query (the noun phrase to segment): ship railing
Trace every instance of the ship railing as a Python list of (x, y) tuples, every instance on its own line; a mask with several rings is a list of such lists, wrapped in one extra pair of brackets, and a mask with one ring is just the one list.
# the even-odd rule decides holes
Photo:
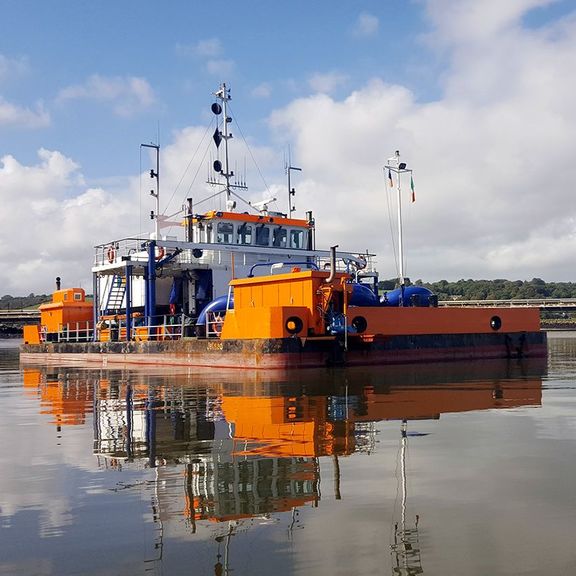
[(149, 241), (148, 238), (132, 237), (118, 240), (95, 246), (94, 266), (117, 265), (122, 264), (125, 258), (130, 257), (131, 262), (138, 261), (147, 262), (148, 256), (147, 246)]
[[(376, 272), (375, 263), (375, 255), (371, 254), (349, 254), (337, 253), (336, 266), (336, 272), (344, 272), (355, 275), (358, 274), (372, 274)], [(329, 270), (331, 265), (329, 255), (325, 257), (317, 257), (317, 263), (319, 270)]]
[[(177, 340), (187, 336), (191, 336), (194, 322), (192, 318), (183, 314), (176, 314), (174, 315), (163, 315), (152, 317), (150, 324), (137, 324), (131, 327), (131, 339), (137, 341), (154, 340), (158, 341), (173, 340)], [(120, 339), (125, 333), (125, 327), (124, 332), (120, 334)]]
[(224, 320), (224, 314), (217, 312), (206, 312), (206, 337), (209, 339), (215, 339), (220, 338)]
[(124, 342), (128, 340), (137, 341), (154, 341), (177, 340), (187, 336), (193, 336), (194, 318), (181, 314), (152, 316), (147, 324), (141, 314), (132, 318), (129, 338), (127, 337), (126, 320), (126, 315), (106, 315), (101, 317), (97, 325), (97, 340), (101, 342)]
[[(58, 332), (56, 334), (56, 338), (57, 342), (88, 342), (93, 340), (94, 334), (94, 330), (90, 321), (83, 322), (69, 323), (59, 326)], [(46, 332), (41, 331), (41, 340), (46, 342)]]

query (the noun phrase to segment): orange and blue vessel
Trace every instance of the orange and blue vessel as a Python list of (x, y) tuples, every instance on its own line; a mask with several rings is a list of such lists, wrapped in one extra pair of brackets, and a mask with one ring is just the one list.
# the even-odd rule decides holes
[(316, 248), (315, 219), (310, 211), (304, 219), (293, 216), (291, 172), (298, 169), (287, 163), (289, 211), (284, 213), (269, 209), (277, 198), (246, 204), (246, 210), (237, 209), (247, 185), (229, 166), (230, 117), (228, 113), (229, 89), (222, 83), (211, 107), (216, 124), (213, 140), (218, 150), (207, 181), (225, 200), (225, 209), (196, 212), (191, 197), (184, 206), (179, 228), (185, 238), (163, 234), (175, 221), (160, 214), (160, 172), (159, 149), (156, 145), (156, 164), (149, 174), (156, 184), (153, 234), (117, 239), (96, 246), (92, 268), (93, 288), (90, 302), (82, 289), (56, 290), (52, 303), (41, 306), (41, 324), (25, 327), (22, 360), (50, 360), (105, 364), (184, 365), (194, 367), (278, 369), (341, 365), (367, 365), (495, 358), (542, 357), (547, 355), (546, 333), (541, 330), (539, 308), (441, 306), (433, 293), (421, 286), (412, 286), (404, 279), (400, 181), (409, 171), (397, 151), (384, 168), (390, 180), (397, 178), (400, 271), (397, 289), (380, 295), (375, 254)]

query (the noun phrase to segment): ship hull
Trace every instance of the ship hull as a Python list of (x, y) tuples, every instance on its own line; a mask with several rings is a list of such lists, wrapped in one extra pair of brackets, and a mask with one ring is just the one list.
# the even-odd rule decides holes
[(177, 366), (250, 369), (277, 369), (310, 368), (332, 365), (352, 366), (398, 364), (507, 358), (542, 357), (547, 356), (547, 341), (545, 332), (508, 333), (403, 335), (374, 337), (369, 339), (351, 337), (346, 340), (333, 337), (311, 338), (273, 338), (225, 340), (186, 338), (174, 341), (68, 343), (46, 343), (22, 346), (20, 359), (24, 362), (54, 362), (100, 365), (132, 365)]

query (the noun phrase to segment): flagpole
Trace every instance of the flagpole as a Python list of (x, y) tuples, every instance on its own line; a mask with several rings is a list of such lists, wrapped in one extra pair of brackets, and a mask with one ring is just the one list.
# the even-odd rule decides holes
[(412, 173), (412, 170), (406, 169), (406, 163), (400, 161), (400, 152), (396, 150), (395, 155), (388, 159), (388, 163), (385, 168), (388, 169), (391, 186), (393, 185), (391, 172), (395, 173), (397, 177), (396, 187), (397, 195), (398, 217), (398, 247), (399, 269), (399, 285), (401, 289), (401, 295), (400, 297), (401, 305), (403, 305), (403, 296), (405, 284), (403, 229), (402, 209), (401, 190), (401, 173)]
[[(400, 288), (403, 289), (405, 284), (404, 271), (404, 258), (403, 235), (402, 205), (401, 198), (401, 182), (400, 173), (398, 170), (397, 175), (397, 192), (398, 214), (398, 229), (399, 237), (398, 241), (399, 247), (399, 280)], [(400, 162), (400, 155), (399, 151), (396, 151), (395, 156), (398, 166)], [(402, 289), (401, 296), (403, 300), (403, 291)]]

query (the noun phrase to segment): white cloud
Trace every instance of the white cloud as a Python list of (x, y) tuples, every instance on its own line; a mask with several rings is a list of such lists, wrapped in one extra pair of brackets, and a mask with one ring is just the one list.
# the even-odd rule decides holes
[(369, 13), (363, 12), (358, 17), (355, 23), (353, 31), (356, 36), (365, 37), (373, 36), (378, 32), (379, 26), (379, 18)]
[(40, 128), (49, 126), (51, 122), (50, 115), (45, 109), (42, 103), (37, 103), (34, 109), (26, 108), (7, 102), (0, 95), (0, 125), (8, 126), (9, 125), (27, 128)]
[[(576, 248), (576, 217), (574, 213), (573, 190), (576, 174), (573, 152), (576, 147), (576, 110), (572, 104), (576, 90), (576, 79), (565, 71), (576, 69), (576, 19), (570, 17), (537, 30), (522, 29), (521, 20), (529, 8), (544, 2), (485, 3), (433, 0), (428, 3), (438, 34), (428, 38), (431, 46), (445, 46), (447, 33), (451, 39), (449, 67), (443, 78), (444, 93), (437, 102), (421, 103), (406, 89), (375, 80), (340, 101), (318, 95), (296, 101), (271, 117), (271, 125), (292, 142), (295, 160), (303, 167), (305, 181), (299, 186), (300, 205), (309, 204), (319, 216), (318, 238), (323, 247), (332, 243), (379, 252), (381, 274), (387, 278), (395, 275), (387, 212), (386, 187), (382, 166), (397, 147), (414, 172), (418, 202), (404, 206), (406, 246), (410, 277), (427, 279), (477, 277), (545, 278), (551, 280), (574, 279), (570, 263)], [(404, 183), (407, 205), (409, 182)], [(472, 19), (462, 3), (475, 13)]]
[[(0, 94), (0, 126), (13, 126), (31, 129), (43, 128), (50, 125), (51, 121), (50, 114), (46, 111), (43, 102), (39, 101), (32, 108), (9, 102)], [(10, 58), (0, 53), (0, 87), (3, 87), (13, 81), (25, 75), (29, 70), (29, 65), (27, 59), (23, 57), (15, 58)]]
[(219, 38), (211, 38), (209, 39), (201, 40), (193, 45), (178, 44), (176, 47), (176, 51), (179, 55), (184, 56), (204, 57), (213, 58), (220, 56), (223, 52), (223, 47)]
[(233, 60), (219, 59), (209, 60), (206, 64), (206, 69), (209, 74), (222, 78), (230, 76), (234, 72), (235, 64)]
[(332, 92), (336, 89), (346, 84), (348, 80), (348, 76), (337, 72), (324, 73), (326, 74), (317, 73), (310, 77), (309, 82), (310, 87), (316, 92), (319, 92), (328, 94)]
[(264, 99), (269, 98), (272, 94), (272, 86), (268, 83), (261, 83), (252, 90), (252, 95), (257, 98), (262, 98)]
[(3, 83), (15, 77), (20, 77), (29, 71), (29, 65), (27, 59), (23, 57), (15, 58), (10, 58), (4, 55), (0, 54), (0, 83)]
[(195, 51), (197, 55), (201, 56), (205, 56), (213, 58), (218, 56), (222, 54), (223, 50), (221, 41), (217, 38), (212, 38), (210, 39), (202, 40), (197, 43), (195, 47)]
[(558, 0), (508, 0), (504, 3), (500, 0), (484, 0), (480, 2), (473, 0), (427, 0), (426, 5), (428, 14), (436, 29), (433, 33), (433, 42), (448, 45), (452, 44), (459, 49), (466, 44), (479, 42), (483, 43), (502, 40), (501, 35), (520, 29), (523, 16), (532, 9), (544, 7), (556, 3)]
[(208, 73), (221, 79), (228, 77), (232, 74), (236, 66), (234, 60), (223, 58), (224, 48), (219, 38), (214, 37), (198, 41), (195, 45), (177, 45), (176, 49), (177, 53), (183, 56), (192, 56), (200, 59), (205, 60), (205, 68)]
[(134, 77), (105, 77), (98, 75), (92, 75), (82, 84), (69, 86), (60, 91), (57, 100), (61, 102), (71, 100), (91, 100), (112, 103), (115, 113), (121, 116), (128, 116), (141, 111), (151, 106), (155, 100), (154, 92), (149, 84), (144, 78)]
[(32, 166), (24, 166), (11, 156), (0, 158), (0, 200), (4, 209), (0, 212), (0, 284), (5, 294), (21, 294), (33, 292), (50, 292), (56, 276), (61, 276), (67, 285), (81, 285), (91, 291), (90, 268), (93, 246), (116, 236), (123, 236), (138, 230), (138, 203), (134, 186), (124, 193), (88, 188), (76, 162), (60, 153), (43, 149), (39, 151), (39, 162)]

